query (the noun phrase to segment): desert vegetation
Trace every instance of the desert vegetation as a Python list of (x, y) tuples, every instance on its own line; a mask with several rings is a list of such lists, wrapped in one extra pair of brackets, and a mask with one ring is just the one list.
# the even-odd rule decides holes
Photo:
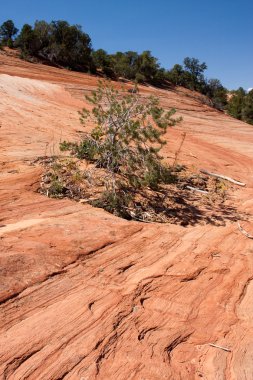
[(244, 89), (240, 87), (238, 90), (234, 91), (231, 92), (231, 96), (230, 100), (228, 104), (227, 110), (230, 115), (238, 119), (253, 125), (253, 90), (252, 90), (247, 93)]
[(72, 25), (63, 20), (48, 22), (41, 20), (35, 22), (34, 26), (27, 24), (23, 26), (19, 33), (12, 20), (8, 20), (0, 26), (0, 46), (14, 47), (20, 49), (20, 55), (23, 59), (40, 61), (73, 70), (88, 72), (114, 80), (125, 79), (139, 83), (168, 88), (175, 86), (182, 86), (191, 90), (197, 91), (204, 95), (203, 101), (214, 108), (228, 112), (232, 116), (248, 123), (253, 124), (252, 110), (253, 106), (252, 94), (248, 94), (241, 88), (230, 93), (222, 84), (219, 79), (213, 78), (209, 79), (204, 76), (208, 66), (205, 62), (201, 62), (196, 58), (185, 57), (182, 64), (176, 64), (170, 69), (166, 69), (161, 66), (158, 59), (148, 50), (138, 53), (134, 51), (118, 52), (110, 54), (103, 49), (93, 50), (90, 36), (82, 30), (81, 25)]
[(1, 46), (4, 45), (5, 45), (11, 48), (13, 47), (13, 40), (16, 35), (17, 35), (18, 31), (18, 30), (15, 26), (13, 21), (11, 20), (7, 20), (2, 24), (0, 28), (0, 32)]
[(91, 107), (83, 109), (80, 113), (80, 118), (83, 128), (78, 142), (63, 141), (59, 144), (62, 155), (38, 159), (46, 168), (42, 178), (40, 192), (50, 197), (57, 198), (67, 197), (83, 203), (89, 203), (95, 206), (103, 208), (109, 212), (121, 217), (146, 222), (174, 222), (187, 223), (187, 215), (195, 204), (217, 204), (221, 205), (226, 198), (228, 187), (226, 183), (219, 178), (209, 178), (205, 174), (197, 173), (181, 164), (178, 160), (182, 146), (186, 137), (186, 133), (182, 133), (182, 138), (172, 163), (168, 164), (162, 154), (162, 149), (169, 139), (169, 128), (181, 122), (181, 118), (175, 116), (176, 109), (165, 110), (160, 106), (158, 97), (144, 97), (139, 94), (137, 86), (131, 93), (123, 86), (120, 90), (116, 90), (110, 82), (103, 80), (99, 84), (98, 88), (85, 98)]

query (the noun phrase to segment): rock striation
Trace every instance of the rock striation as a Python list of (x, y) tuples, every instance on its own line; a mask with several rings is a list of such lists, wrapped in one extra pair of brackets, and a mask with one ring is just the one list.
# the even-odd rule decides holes
[(189, 209), (187, 216), (187, 226), (146, 224), (122, 220), (100, 209), (66, 200), (49, 199), (37, 193), (42, 169), (32, 162), (39, 156), (57, 154), (59, 141), (77, 138), (77, 132), (80, 128), (78, 111), (84, 104), (83, 95), (97, 86), (96, 77), (23, 61), (0, 51), (0, 166), (0, 379), (33, 380), (80, 379), (157, 380), (166, 379), (253, 380), (253, 242), (238, 230), (237, 221), (248, 231), (253, 233), (253, 127), (232, 118), (203, 104), (200, 96), (182, 88), (169, 91), (141, 86), (143, 97), (151, 94), (159, 96), (164, 107), (175, 107), (184, 120), (182, 124), (168, 132), (168, 143), (163, 153), (171, 161), (180, 143), (182, 131), (188, 133), (178, 160), (197, 169), (202, 168), (227, 175), (246, 183), (246, 188), (233, 187), (225, 207), (216, 214), (217, 223), (209, 217), (213, 210)]

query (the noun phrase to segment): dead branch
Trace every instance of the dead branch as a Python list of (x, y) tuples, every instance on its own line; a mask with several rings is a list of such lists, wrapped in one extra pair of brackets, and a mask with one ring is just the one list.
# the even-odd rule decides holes
[(198, 157), (190, 152), (190, 153), (186, 155), (197, 159)]
[(198, 192), (202, 194), (208, 194), (208, 191), (203, 190), (189, 186), (186, 186), (186, 188), (192, 191)]
[(176, 166), (178, 159), (180, 153), (186, 137), (186, 132), (183, 132), (181, 136), (182, 138), (179, 146), (176, 152), (175, 151), (175, 156), (174, 161), (172, 165), (174, 167)]
[(145, 223), (155, 223), (155, 221), (150, 221), (135, 217), (134, 218), (133, 220), (135, 221), (139, 221)]
[(200, 172), (207, 175), (217, 178), (223, 179), (240, 186), (246, 186), (246, 184), (235, 180), (231, 178), (224, 175), (222, 175), (214, 173), (208, 172), (207, 170), (201, 169)]
[(210, 346), (221, 349), (227, 352), (231, 352), (231, 349), (224, 347), (214, 344), (210, 343), (209, 346)]
[(241, 226), (239, 222), (238, 223), (238, 228), (240, 232), (248, 238), (251, 239), (253, 239), (253, 235), (251, 235), (244, 230)]
[(86, 199), (79, 199), (79, 203), (88, 203), (94, 201), (99, 200), (99, 198), (88, 198)]

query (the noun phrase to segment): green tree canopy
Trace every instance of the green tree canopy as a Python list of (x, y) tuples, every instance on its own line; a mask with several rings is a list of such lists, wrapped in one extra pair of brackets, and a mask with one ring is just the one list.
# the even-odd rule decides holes
[(197, 90), (201, 92), (205, 84), (204, 76), (204, 72), (207, 68), (206, 62), (200, 63), (199, 59), (186, 57), (183, 62), (184, 64), (184, 68), (185, 72), (184, 77), (185, 75), (185, 80), (188, 84), (191, 89)]
[(184, 85), (184, 70), (182, 66), (183, 65), (175, 64), (172, 69), (168, 72), (168, 77), (169, 81), (170, 81), (175, 85)]
[(82, 32), (81, 26), (77, 25), (70, 25), (65, 21), (53, 21), (50, 26), (51, 26), (51, 33), (50, 42), (48, 47), (45, 51), (46, 55), (51, 61), (62, 65), (67, 66), (73, 69), (82, 70), (88, 70), (90, 66), (91, 60), (91, 39), (86, 33)]
[(36, 41), (36, 37), (33, 29), (31, 25), (25, 23), (15, 43), (15, 45), (21, 47), (22, 52), (23, 56), (36, 54), (37, 50)]
[(253, 124), (253, 90), (251, 90), (244, 98), (243, 106), (242, 107), (242, 111), (241, 116), (242, 114), (242, 120), (250, 124)]
[[(207, 96), (211, 99), (210, 105), (222, 110), (227, 105), (227, 91), (217, 79), (205, 80), (204, 73), (207, 68), (206, 62), (200, 62), (199, 59), (187, 57), (183, 60), (183, 65), (175, 64), (171, 70), (167, 70), (160, 66), (157, 58), (153, 56), (148, 49), (140, 53), (131, 50), (124, 52), (119, 51), (114, 54), (108, 54), (105, 50), (101, 49), (93, 51), (90, 37), (82, 29), (80, 25), (71, 25), (66, 21), (63, 20), (53, 21), (49, 23), (43, 20), (37, 20), (32, 28), (30, 24), (25, 24), (15, 41), (14, 46), (19, 47), (23, 58), (34, 57), (38, 59), (42, 59), (53, 64), (79, 71), (87, 71), (108, 77), (114, 79), (123, 78), (131, 80), (137, 83), (148, 83), (158, 86), (168, 88), (170, 84), (183, 86), (191, 90), (195, 90)], [(0, 26), (0, 43), (13, 47), (13, 37), (17, 35), (18, 30), (15, 26), (12, 20), (8, 20)], [(228, 111), (233, 117), (242, 118), (242, 101), (243, 94), (235, 92), (228, 106)], [(244, 114), (246, 115), (250, 106), (246, 104)]]
[(244, 102), (244, 97), (245, 99), (246, 94), (245, 90), (241, 87), (237, 90), (232, 92), (231, 97), (228, 104), (227, 109), (228, 113), (232, 116), (240, 120), (242, 120), (242, 110)]
[(145, 51), (139, 55), (138, 62), (138, 72), (144, 76), (145, 80), (145, 81), (149, 82), (153, 81), (157, 73), (160, 68), (160, 66), (157, 58), (153, 57), (150, 51)]
[(226, 88), (223, 87), (219, 79), (209, 79), (206, 84), (206, 94), (212, 101), (214, 107), (218, 109), (223, 110), (227, 104), (227, 92)]
[(134, 80), (137, 72), (138, 72), (138, 53), (137, 53), (133, 51), (129, 51), (125, 52), (118, 52), (115, 54), (110, 56), (110, 57), (112, 64), (113, 69), (116, 77), (123, 77), (125, 78)]
[(207, 66), (205, 62), (201, 63), (200, 63), (199, 59), (186, 57), (184, 60), (184, 64), (185, 70), (189, 72), (195, 77), (198, 79), (201, 79), (205, 70), (207, 69)]
[(98, 50), (92, 52), (92, 60), (96, 71), (96, 69), (97, 69), (101, 71), (104, 75), (111, 78), (115, 78), (115, 74), (114, 72), (111, 58), (106, 51), (102, 49), (98, 49)]
[(0, 27), (0, 38), (3, 44), (7, 43), (10, 39), (12, 42), (13, 37), (18, 33), (18, 29), (15, 26), (13, 21), (11, 20), (6, 20)]
[(46, 59), (53, 63), (57, 64), (77, 70), (86, 71), (90, 69), (92, 61), (91, 54), (92, 50), (90, 37), (82, 31), (81, 26), (77, 25), (69, 25), (68, 22), (60, 20), (61, 21), (53, 21), (50, 23), (43, 21), (36, 21), (33, 29), (28, 23), (23, 26), (20, 34), (17, 39), (16, 44), (21, 49), (24, 54), (33, 55)]

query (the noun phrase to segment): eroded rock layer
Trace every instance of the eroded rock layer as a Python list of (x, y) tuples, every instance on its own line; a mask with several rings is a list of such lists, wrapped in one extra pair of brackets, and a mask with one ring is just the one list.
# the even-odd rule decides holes
[(178, 160), (197, 169), (202, 168), (225, 174), (247, 183), (245, 188), (232, 188), (226, 205), (213, 216), (213, 210), (189, 209), (187, 214), (181, 216), (184, 225), (158, 225), (125, 221), (93, 207), (66, 200), (49, 199), (37, 193), (42, 169), (32, 162), (39, 156), (57, 154), (59, 141), (76, 138), (80, 127), (78, 111), (84, 104), (83, 95), (96, 87), (97, 77), (25, 62), (0, 51), (0, 125), (0, 211), (0, 375), (2, 379), (54, 380), (59, 379), (116, 379), (120, 380), (203, 379), (253, 380), (253, 242), (238, 230), (237, 221), (247, 230), (253, 232), (253, 127), (229, 117), (203, 104), (199, 96), (181, 88), (170, 91), (160, 90), (150, 87), (141, 87), (142, 96), (153, 94), (159, 96), (164, 107), (175, 107), (184, 120), (180, 126), (168, 131), (168, 142), (164, 154), (170, 163), (180, 143), (182, 132), (186, 130), (187, 136)]

